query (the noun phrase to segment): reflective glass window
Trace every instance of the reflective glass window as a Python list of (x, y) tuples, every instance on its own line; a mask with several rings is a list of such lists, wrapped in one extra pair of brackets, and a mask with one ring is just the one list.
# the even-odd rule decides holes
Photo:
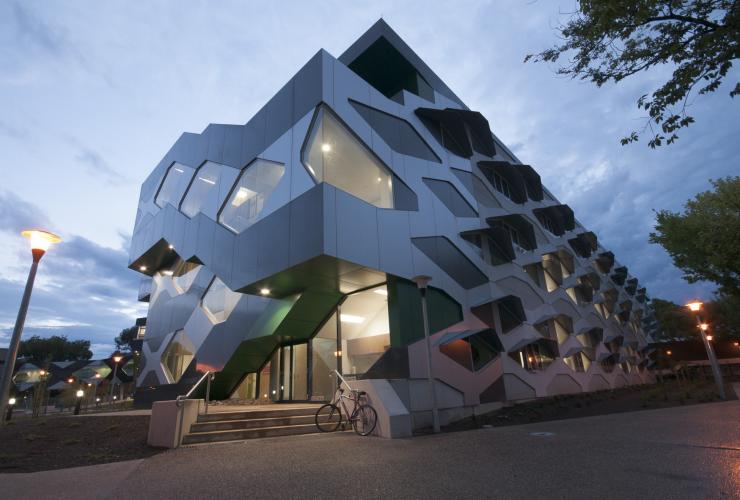
[(323, 108), (319, 112), (309, 134), (309, 139), (302, 153), (302, 161), (316, 182), (327, 182), (369, 203), (381, 208), (393, 208), (393, 178), (387, 168), (330, 112)]
[(175, 333), (167, 347), (163, 353), (161, 360), (164, 371), (170, 383), (174, 383), (178, 382), (194, 357), (195, 348), (184, 330), (180, 330)]
[(312, 399), (317, 400), (331, 400), (334, 392), (336, 376), (333, 371), (337, 369), (337, 358), (339, 354), (337, 347), (337, 319), (335, 313), (325, 323), (311, 341), (312, 345)]
[(240, 293), (231, 291), (220, 279), (216, 277), (208, 288), (202, 300), (202, 307), (213, 323), (219, 323), (225, 321), (231, 313), (236, 305), (241, 295)]
[(243, 170), (232, 192), (222, 210), (219, 217), (219, 222), (237, 233), (241, 232), (256, 222), (270, 196), (274, 191), (285, 172), (285, 166), (279, 163), (257, 159)]
[(183, 200), (181, 207), (181, 211), (187, 216), (192, 218), (200, 212), (215, 214), (218, 209), (218, 203), (221, 195), (225, 195), (225, 191), (232, 187), (223, 185), (221, 172), (225, 168), (231, 168), (212, 162), (206, 162), (196, 171), (195, 176)]
[(340, 308), (341, 344), (342, 368), (343, 374), (349, 376), (360, 377), (367, 372), (370, 368), (390, 346), (390, 336), (387, 294), (387, 287), (383, 285), (375, 288), (349, 295)]
[(155, 200), (156, 205), (162, 208), (168, 203), (177, 207), (190, 182), (193, 175), (194, 169), (178, 163), (174, 163), (168, 170)]

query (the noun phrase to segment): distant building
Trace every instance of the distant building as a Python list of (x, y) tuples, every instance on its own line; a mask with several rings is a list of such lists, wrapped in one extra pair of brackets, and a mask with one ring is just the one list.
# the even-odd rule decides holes
[(201, 134), (184, 132), (142, 185), (130, 253), (130, 267), (145, 275), (139, 295), (149, 306), (136, 399), (142, 405), (186, 393), (205, 371), (216, 372), (212, 395), (218, 399), (240, 397), (272, 402), (330, 400), (335, 382), (330, 373), (334, 368), (348, 378), (389, 385), (409, 411), (414, 411), (411, 401), (427, 393), (424, 337), (420, 294), (411, 278), (422, 274), (432, 278), (428, 294), (434, 374), (444, 407), (450, 410), (487, 403), (618, 387), (651, 381), (643, 351), (647, 345), (642, 323), (649, 310), (645, 287), (575, 218), (570, 206), (560, 202), (543, 186), (535, 169), (522, 163), (492, 132), (485, 117), (471, 110), (381, 19), (337, 59), (322, 49), (245, 125), (210, 124)]

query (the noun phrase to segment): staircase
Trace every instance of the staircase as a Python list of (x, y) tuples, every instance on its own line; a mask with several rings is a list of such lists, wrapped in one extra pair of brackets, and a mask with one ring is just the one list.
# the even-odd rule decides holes
[(315, 424), (315, 413), (320, 405), (308, 405), (297, 407), (281, 408), (278, 404), (267, 407), (263, 406), (242, 411), (219, 411), (199, 415), (197, 421), (191, 425), (189, 432), (183, 438), (183, 445), (251, 439), (257, 438), (307, 434), (319, 432)]

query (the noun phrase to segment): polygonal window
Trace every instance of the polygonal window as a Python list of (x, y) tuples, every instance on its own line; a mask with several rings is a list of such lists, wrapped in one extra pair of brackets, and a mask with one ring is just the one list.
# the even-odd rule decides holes
[(575, 372), (583, 372), (588, 371), (591, 362), (589, 358), (582, 352), (578, 352), (573, 355), (568, 357), (562, 358), (568, 367)]
[(279, 163), (261, 159), (257, 159), (246, 167), (242, 172), (219, 216), (220, 223), (237, 233), (242, 232), (256, 222), (270, 196), (274, 191), (285, 172), (285, 166)]
[(186, 193), (181, 206), (181, 211), (187, 216), (192, 218), (200, 212), (204, 212), (214, 214), (217, 212), (219, 199), (223, 199), (219, 195), (225, 195), (227, 190), (232, 186), (226, 186), (222, 180), (222, 172), (223, 168), (230, 168), (213, 162), (205, 162), (196, 172), (195, 177)]
[(178, 330), (172, 338), (170, 342), (162, 354), (161, 361), (166, 377), (170, 383), (177, 383), (180, 379), (194, 357), (195, 348), (191, 341), (184, 330)]
[(213, 323), (219, 323), (225, 321), (231, 313), (236, 305), (241, 295), (240, 293), (231, 291), (220, 279), (216, 277), (208, 288), (202, 300), (201, 306)]
[(478, 371), (486, 366), (500, 354), (504, 349), (495, 333), (493, 329), (488, 329), (458, 339), (452, 340), (439, 346), (441, 352), (471, 371)]
[(155, 199), (155, 204), (162, 208), (169, 203), (177, 207), (190, 182), (193, 175), (194, 169), (179, 163), (174, 163), (168, 170), (158, 193)]
[(194, 263), (182, 260), (178, 260), (169, 272), (172, 277), (174, 286), (180, 293), (184, 293), (188, 291), (195, 279), (201, 266)]
[(443, 180), (427, 178), (422, 178), (423, 181), (429, 188), (456, 217), (478, 217), (477, 213), (453, 185), (449, 182)]
[(309, 134), (309, 138), (302, 152), (302, 161), (316, 182), (327, 182), (379, 208), (393, 208), (393, 177), (387, 168), (330, 112), (323, 106), (318, 112)]
[(454, 168), (451, 168), (452, 171), (471, 193), (478, 202), (486, 207), (501, 207), (500, 203), (497, 201), (481, 179), (476, 175), (470, 172)]
[(508, 353), (511, 358), (518, 362), (525, 370), (532, 371), (544, 371), (557, 357), (557, 342), (552, 340), (545, 339), (541, 339), (526, 345), (519, 350)]

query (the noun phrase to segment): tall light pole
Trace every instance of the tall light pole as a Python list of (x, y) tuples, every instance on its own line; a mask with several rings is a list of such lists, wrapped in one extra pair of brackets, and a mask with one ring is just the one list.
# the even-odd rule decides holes
[(713, 374), (719, 393), (721, 399), (726, 399), (720, 368), (713, 349), (706, 332), (709, 326), (708, 324), (702, 322), (699, 313), (701, 311), (703, 304), (699, 301), (695, 301), (686, 305), (695, 315), (700, 334), (706, 350)]
[[(22, 236), (30, 239), (33, 261), (28, 277), (21, 303), (7, 353), (0, 390), (0, 416), (5, 413), (8, 402), (10, 386), (23, 329), (39, 262), (51, 244), (60, 242), (62, 238), (50, 232), (39, 230), (29, 230), (21, 232)], [(1, 418), (0, 425), (5, 421)]]
[(426, 347), (426, 353), (427, 375), (432, 405), (433, 429), (435, 433), (440, 433), (440, 426), (436, 393), (432, 368), (432, 358), (431, 349), (430, 332), (427, 309), (427, 286), (431, 279), (429, 276), (420, 275), (412, 279), (416, 284), (420, 292), (421, 297), (422, 309), (423, 323)]
[(112, 405), (113, 397), (113, 393), (117, 372), (118, 365), (123, 358), (120, 354), (115, 354), (111, 357), (114, 363), (114, 368), (113, 377), (111, 381), (110, 391), (109, 396), (109, 401)]

